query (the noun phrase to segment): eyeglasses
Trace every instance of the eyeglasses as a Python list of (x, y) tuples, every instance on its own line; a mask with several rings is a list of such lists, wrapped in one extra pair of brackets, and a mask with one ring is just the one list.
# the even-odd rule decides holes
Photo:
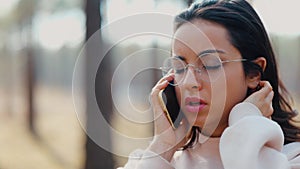
[(204, 54), (199, 56), (195, 61), (193, 64), (187, 64), (181, 59), (177, 57), (172, 57), (168, 58), (163, 62), (163, 66), (161, 68), (163, 76), (170, 73), (174, 73), (175, 75), (174, 81), (170, 83), (170, 84), (174, 86), (179, 85), (182, 83), (186, 75), (187, 71), (189, 67), (193, 67), (194, 73), (195, 71), (196, 76), (207, 82), (213, 82), (217, 80), (222, 73), (223, 69), (223, 64), (233, 62), (243, 62), (248, 60), (246, 59), (242, 59), (226, 60), (222, 61), (219, 57), (219, 56), (214, 54), (208, 53), (209, 54)]

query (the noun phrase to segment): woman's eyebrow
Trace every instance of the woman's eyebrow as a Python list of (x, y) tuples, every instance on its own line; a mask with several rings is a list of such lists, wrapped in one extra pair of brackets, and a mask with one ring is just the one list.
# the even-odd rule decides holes
[[(215, 53), (223, 53), (221, 54), (227, 53), (225, 51), (216, 49), (209, 49), (205, 50), (199, 53), (198, 56), (200, 56), (204, 54)], [(178, 55), (176, 55), (172, 57), (180, 59), (184, 61), (186, 60), (185, 57)]]
[(198, 56), (200, 56), (204, 54), (215, 53), (223, 53), (221, 54), (227, 53), (225, 51), (216, 49), (207, 49), (209, 50), (205, 50), (199, 53)]

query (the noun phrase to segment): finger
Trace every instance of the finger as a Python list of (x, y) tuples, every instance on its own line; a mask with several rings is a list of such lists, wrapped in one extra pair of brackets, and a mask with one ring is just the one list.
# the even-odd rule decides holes
[(268, 81), (262, 81), (261, 80), (260, 85), (262, 88), (257, 92), (261, 93), (264, 97), (267, 97), (272, 90), (272, 87)]
[(175, 75), (174, 73), (169, 73), (171, 74), (168, 74), (161, 78), (158, 82), (158, 84), (166, 80), (169, 82), (173, 80)]
[(274, 109), (273, 108), (271, 103), (268, 107), (267, 105), (265, 109), (267, 110), (263, 111), (263, 116), (268, 117), (266, 118), (270, 118), (273, 113)]
[(152, 89), (151, 95), (156, 95), (162, 90), (165, 88), (166, 88), (170, 81), (172, 81), (174, 79), (174, 75), (170, 74), (167, 75), (160, 79), (157, 83)]
[(274, 90), (273, 89), (271, 85), (268, 81), (260, 81), (259, 84), (262, 88), (270, 90)]
[(168, 86), (169, 82), (173, 80), (174, 78), (174, 74), (169, 74), (160, 79), (156, 85), (154, 86), (152, 90), (150, 99), (153, 107), (156, 111), (157, 108), (159, 111), (160, 105), (160, 101), (162, 100), (159, 100), (160, 95), (159, 97), (160, 92)]
[(266, 98), (267, 105), (268, 103), (269, 105), (265, 107), (269, 107), (268, 108), (267, 112), (265, 116), (267, 117), (271, 117), (271, 115), (272, 115), (274, 110), (272, 105), (273, 95), (274, 97), (274, 92), (273, 91), (271, 92), (270, 93)]
[(272, 91), (270, 92), (269, 93), (266, 98), (266, 100), (268, 103), (272, 103), (273, 98), (274, 94), (274, 92)]
[(167, 112), (163, 102), (162, 99), (161, 93), (164, 88), (166, 88), (170, 80), (173, 80), (173, 75), (167, 75), (160, 80), (152, 90), (150, 100), (151, 98), (151, 103), (154, 115), (155, 131), (156, 134), (160, 134), (161, 133), (170, 127), (171, 127), (171, 125), (168, 121), (168, 119), (165, 114)]
[(152, 90), (150, 99), (151, 101), (150, 100), (154, 113), (154, 117), (155, 119), (158, 118), (163, 111), (160, 98), (160, 93), (164, 87), (165, 88), (168, 84), (168, 82), (166, 79), (165, 81), (161, 83), (156, 85)]
[(157, 96), (152, 96), (152, 107), (154, 115), (154, 121), (155, 131), (155, 135), (160, 134), (164, 131), (171, 127), (171, 125), (168, 120), (165, 114), (166, 113), (167, 113), (164, 109), (162, 104), (163, 104), (161, 100), (162, 99), (160, 95), (155, 95)]
[(166, 88), (169, 83), (169, 81), (165, 80), (158, 82), (153, 88), (151, 92), (151, 96), (154, 95), (158, 95), (159, 92), (165, 88)]

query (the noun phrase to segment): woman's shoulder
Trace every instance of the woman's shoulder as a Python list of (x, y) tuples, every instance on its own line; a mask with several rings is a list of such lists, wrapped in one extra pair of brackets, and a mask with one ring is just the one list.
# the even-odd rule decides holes
[(290, 162), (297, 163), (298, 163), (299, 167), (300, 165), (300, 142), (293, 142), (288, 144), (287, 144), (283, 146), (282, 153), (284, 153)]
[(286, 155), (287, 159), (292, 167), (294, 169), (300, 169), (300, 142), (294, 142), (284, 145), (283, 150), (282, 148), (282, 153), (284, 153)]

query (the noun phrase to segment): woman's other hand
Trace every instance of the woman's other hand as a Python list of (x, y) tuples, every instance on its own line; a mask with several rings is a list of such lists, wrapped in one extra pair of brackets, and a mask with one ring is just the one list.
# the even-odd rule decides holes
[(271, 116), (273, 113), (272, 101), (274, 94), (272, 87), (268, 81), (260, 81), (259, 85), (261, 86), (261, 89), (253, 93), (243, 101), (245, 102), (249, 102), (253, 104), (258, 107), (259, 110), (261, 111), (262, 115), (268, 118), (271, 118)]

